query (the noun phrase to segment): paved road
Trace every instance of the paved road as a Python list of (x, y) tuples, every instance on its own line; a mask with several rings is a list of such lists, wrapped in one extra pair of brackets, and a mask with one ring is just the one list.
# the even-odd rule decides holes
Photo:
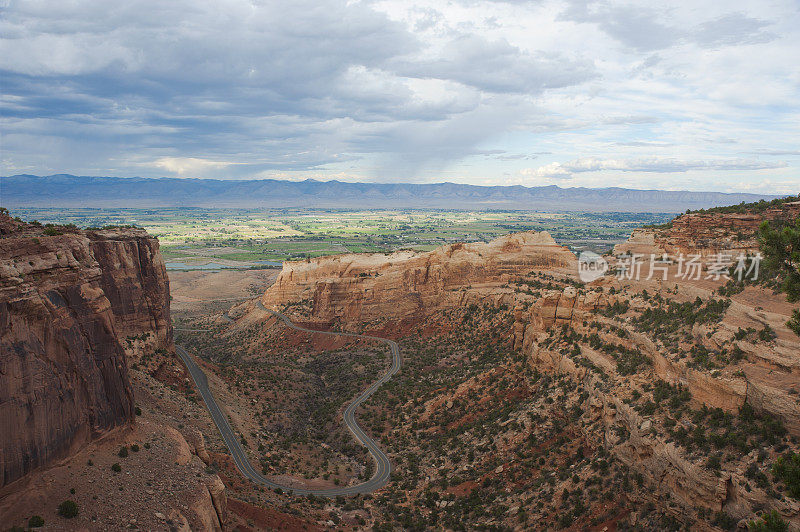
[(367, 448), (376, 464), (375, 472), (371, 479), (356, 485), (322, 489), (311, 489), (275, 482), (264, 477), (254, 469), (229, 423), (209, 389), (206, 375), (184, 348), (176, 345), (176, 350), (186, 366), (194, 381), (240, 472), (253, 482), (271, 488), (280, 488), (298, 495), (335, 496), (373, 492), (388, 483), (391, 471), (391, 462), (375, 441), (364, 432), (355, 420), (355, 410), (400, 369), (402, 361), (398, 345), (395, 341), (379, 337), (340, 332), (318, 331), (295, 325), (283, 314), (266, 308), (258, 301), (259, 308), (274, 315), (283, 321), (287, 326), (297, 330), (318, 334), (347, 336), (375, 340), (385, 343), (390, 346), (392, 357), (392, 364), (389, 370), (385, 373), (344, 409), (344, 421), (354, 438)]

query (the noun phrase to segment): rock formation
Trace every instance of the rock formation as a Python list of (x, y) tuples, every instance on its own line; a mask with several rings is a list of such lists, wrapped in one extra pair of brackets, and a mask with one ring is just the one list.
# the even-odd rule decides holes
[(32, 471), (69, 455), (97, 437), (134, 421), (134, 407), (125, 352), (133, 353), (137, 348), (169, 348), (172, 342), (168, 282), (157, 240), (138, 229), (112, 229), (83, 232), (71, 227), (47, 227), (19, 222), (0, 212), (0, 488)]
[(347, 254), (285, 263), (282, 271), (275, 283), (263, 296), (262, 301), (268, 307), (296, 304), (307, 305), (313, 318), (322, 321), (363, 321), (381, 318), (393, 319), (407, 317), (430, 309), (447, 305), (457, 305), (463, 297), (462, 288), (500, 285), (517, 276), (527, 274), (533, 270), (556, 272), (575, 272), (577, 260), (570, 251), (556, 243), (548, 233), (524, 232), (501, 237), (488, 243), (451, 244), (426, 253), (403, 251), (387, 254)]
[(664, 227), (656, 228), (645, 228), (634, 231), (627, 242), (615, 246), (614, 250), (615, 254), (626, 253), (654, 254), (659, 255), (666, 253), (672, 255), (683, 254), (699, 254), (704, 257), (719, 253), (735, 255), (757, 252), (758, 246), (756, 237), (759, 226), (763, 221), (782, 222), (794, 220), (800, 215), (800, 202), (793, 202), (757, 213), (751, 212), (694, 212), (678, 216)]

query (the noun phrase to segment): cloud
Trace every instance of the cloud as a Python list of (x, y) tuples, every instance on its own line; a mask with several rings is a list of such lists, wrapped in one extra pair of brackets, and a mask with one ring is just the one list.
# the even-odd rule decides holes
[(755, 150), (749, 153), (757, 155), (787, 156), (800, 156), (800, 150), (769, 149), (758, 149), (760, 150)]
[(568, 169), (564, 167), (559, 163), (553, 162), (535, 169), (531, 168), (522, 169), (520, 172), (523, 176), (530, 177), (534, 177), (552, 179), (567, 179), (571, 178), (572, 174)]
[(614, 38), (624, 45), (643, 52), (664, 49), (678, 42), (681, 37), (681, 31), (660, 21), (661, 17), (659, 10), (639, 5), (622, 5), (602, 4), (584, 0), (576, 0), (569, 3), (569, 7), (561, 15), (561, 19), (584, 23), (595, 23), (606, 33)]
[(674, 158), (662, 158), (658, 157), (627, 159), (604, 159), (593, 157), (588, 157), (561, 164), (556, 162), (533, 169), (524, 169), (520, 172), (525, 176), (555, 179), (569, 179), (576, 173), (606, 171), (660, 173), (678, 173), (699, 170), (745, 171), (784, 168), (788, 166), (786, 162), (779, 162), (771, 163), (758, 160), (739, 159), (721, 160), (682, 160)]
[(196, 158), (166, 157), (161, 157), (149, 164), (158, 168), (162, 168), (169, 172), (178, 174), (179, 176), (190, 175), (196, 176), (205, 174), (209, 170), (215, 170), (224, 169), (236, 163), (231, 163), (223, 161), (214, 161)]
[[(685, 25), (669, 22), (670, 16), (668, 9), (661, 7), (653, 7), (641, 4), (618, 4), (588, 0), (572, 0), (561, 15), (561, 19), (582, 23), (592, 23), (622, 44), (641, 52), (649, 52), (666, 49), (681, 42), (690, 41), (705, 47), (729, 46), (764, 43), (776, 39), (777, 35), (762, 29), (772, 24), (764, 20), (751, 17), (739, 12), (726, 13), (699, 24)], [(649, 61), (657, 60), (654, 56)]]
[[(257, 0), (140, 0), (109, 7), (99, 0), (3, 3), (0, 21), (0, 127), (3, 133), (0, 172), (59, 173), (237, 178), (288, 176), (295, 178), (347, 175), (352, 179), (394, 181), (447, 180), (494, 184), (523, 172), (558, 179), (598, 178), (598, 186), (619, 183), (649, 185), (662, 173), (679, 174), (682, 162), (705, 174), (736, 172), (743, 156), (796, 160), (786, 140), (800, 136), (797, 79), (787, 69), (800, 45), (800, 17), (792, 0), (777, 0), (771, 5), (721, 3), (705, 0), (696, 5), (610, 0), (497, 1), (473, 0), (432, 3), (419, 0), (302, 0), (280, 3)], [(573, 162), (524, 169), (536, 155), (548, 155), (547, 161), (571, 161), (577, 153), (592, 153), (605, 163), (606, 172), (584, 169)], [(759, 172), (781, 183), (795, 178), (794, 169), (776, 164)], [(682, 153), (681, 162), (655, 157)], [(726, 186), (724, 175), (714, 186)], [(724, 167), (718, 161), (739, 161)]]
[(761, 30), (771, 24), (766, 21), (750, 17), (742, 13), (730, 13), (698, 25), (691, 33), (692, 39), (700, 45), (707, 47), (748, 44), (755, 44), (768, 42), (778, 37), (773, 33)]
[(560, 88), (581, 84), (598, 76), (592, 62), (586, 59), (574, 59), (557, 52), (546, 52), (530, 53), (513, 46), (504, 39), (490, 40), (476, 34), (461, 34), (448, 41), (433, 58), (399, 61), (396, 65), (397, 71), (412, 77), (444, 79), (454, 81), (489, 92), (502, 93), (539, 93), (545, 89)]

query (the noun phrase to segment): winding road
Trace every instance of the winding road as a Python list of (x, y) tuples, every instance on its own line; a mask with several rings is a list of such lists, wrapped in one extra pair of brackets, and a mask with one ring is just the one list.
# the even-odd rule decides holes
[(272, 314), (283, 321), (285, 325), (296, 330), (317, 334), (345, 336), (373, 340), (385, 343), (391, 348), (392, 364), (388, 371), (373, 383), (346, 407), (343, 414), (344, 422), (356, 440), (368, 449), (376, 465), (375, 474), (368, 480), (359, 484), (339, 487), (314, 489), (279, 483), (268, 479), (257, 472), (248, 459), (246, 454), (223, 412), (210, 391), (206, 375), (184, 348), (176, 345), (176, 351), (188, 369), (238, 469), (245, 477), (258, 484), (274, 489), (278, 488), (299, 495), (310, 495), (331, 497), (343, 495), (353, 495), (373, 492), (386, 484), (390, 478), (391, 464), (388, 458), (375, 441), (362, 430), (355, 420), (355, 410), (363, 403), (383, 384), (389, 380), (401, 367), (402, 361), (398, 345), (395, 341), (380, 337), (342, 332), (319, 331), (295, 325), (284, 315), (279, 312), (268, 309), (259, 301), (258, 308)]

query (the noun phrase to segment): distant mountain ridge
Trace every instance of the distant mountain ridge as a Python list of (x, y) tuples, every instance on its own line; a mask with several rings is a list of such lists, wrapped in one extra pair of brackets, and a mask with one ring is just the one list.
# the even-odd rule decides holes
[(559, 211), (673, 212), (773, 199), (779, 196), (739, 193), (646, 190), (618, 188), (562, 188), (554, 185), (537, 187), (513, 186), (482, 186), (452, 183), (418, 184), (394, 183), (355, 183), (335, 181), (237, 180), (166, 178), (131, 178), (78, 176), (63, 174), (41, 176), (21, 175), (0, 177), (0, 204), (5, 207), (191, 207), (252, 208), (314, 207), (321, 208), (392, 208), (499, 209)]

